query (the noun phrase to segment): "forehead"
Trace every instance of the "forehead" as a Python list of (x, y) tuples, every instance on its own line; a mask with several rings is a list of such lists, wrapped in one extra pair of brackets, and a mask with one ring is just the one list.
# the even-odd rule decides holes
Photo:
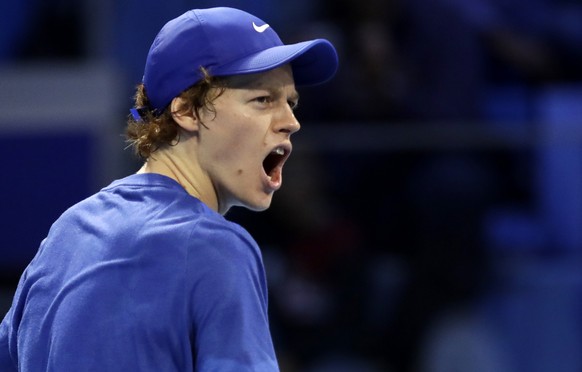
[(290, 65), (285, 65), (274, 69), (259, 73), (239, 75), (230, 76), (226, 80), (227, 87), (233, 89), (266, 89), (271, 90), (290, 89), (295, 91), (294, 81), (292, 71)]

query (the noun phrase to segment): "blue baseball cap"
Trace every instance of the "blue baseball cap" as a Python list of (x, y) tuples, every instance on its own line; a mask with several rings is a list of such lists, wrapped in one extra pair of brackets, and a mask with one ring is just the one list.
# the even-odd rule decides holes
[(242, 10), (224, 7), (191, 10), (165, 24), (154, 40), (148, 54), (143, 79), (146, 93), (154, 109), (161, 112), (176, 96), (196, 83), (203, 77), (199, 68), (204, 67), (213, 76), (225, 76), (256, 73), (271, 70), (287, 63), (291, 63), (295, 84), (299, 86), (320, 84), (327, 81), (333, 77), (338, 67), (338, 57), (335, 49), (331, 43), (324, 39), (318, 39), (285, 45), (273, 29), (264, 21)]

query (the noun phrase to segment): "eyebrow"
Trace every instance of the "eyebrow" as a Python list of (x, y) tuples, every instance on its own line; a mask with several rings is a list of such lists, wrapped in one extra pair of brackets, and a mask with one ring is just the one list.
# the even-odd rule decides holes
[(263, 89), (267, 91), (273, 96), (277, 98), (279, 98), (285, 96), (285, 100), (288, 101), (293, 101), (296, 103), (300, 102), (299, 101), (299, 93), (295, 90), (294, 90), (287, 95), (282, 89), (277, 89), (270, 87), (259, 87), (259, 89)]
[(272, 80), (262, 78), (262, 73), (255, 73), (251, 74), (246, 74), (234, 75), (230, 76), (225, 79), (227, 86), (234, 89), (238, 88), (265, 89), (270, 89), (269, 87), (265, 87), (265, 85), (271, 85), (268, 83)]
[(240, 89), (259, 88), (261, 81), (259, 77), (255, 74), (242, 74), (240, 75), (236, 75), (230, 76), (225, 79), (226, 86), (231, 89)]
[(299, 102), (300, 96), (299, 94), (295, 89), (288, 98), (289, 99), (295, 101), (297, 103)]
[[(265, 80), (260, 78), (257, 74), (244, 74), (240, 75), (234, 75), (227, 78), (226, 81), (227, 88), (234, 89), (260, 89), (268, 91), (274, 95), (282, 95), (281, 90), (275, 87), (274, 84), (269, 84), (269, 80)], [(295, 88), (288, 97), (289, 100), (299, 101), (299, 94)]]

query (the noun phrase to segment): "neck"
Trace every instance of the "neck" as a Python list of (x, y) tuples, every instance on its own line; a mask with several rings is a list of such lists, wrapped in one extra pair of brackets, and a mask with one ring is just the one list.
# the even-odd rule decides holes
[(187, 151), (186, 141), (182, 141), (174, 146), (165, 146), (157, 150), (144, 164), (138, 173), (157, 173), (171, 178), (178, 182), (190, 195), (199, 199), (209, 207), (218, 212), (219, 208), (217, 195), (210, 179), (201, 168), (196, 160), (196, 156)]

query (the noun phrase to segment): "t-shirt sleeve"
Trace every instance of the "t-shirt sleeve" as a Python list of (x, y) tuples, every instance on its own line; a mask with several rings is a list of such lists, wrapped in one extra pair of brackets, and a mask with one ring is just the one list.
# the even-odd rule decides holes
[(238, 371), (279, 371), (270, 334), (267, 311), (267, 289), (264, 269), (260, 252), (256, 244), (244, 230), (226, 226), (212, 226), (197, 236), (203, 236), (193, 247), (189, 254), (189, 277), (192, 278), (190, 309), (193, 325), (192, 340), (196, 371)]
[(10, 334), (9, 327), (9, 322), (12, 313), (12, 309), (11, 309), (0, 324), (0, 371), (6, 372), (17, 371), (10, 354), (9, 343)]

